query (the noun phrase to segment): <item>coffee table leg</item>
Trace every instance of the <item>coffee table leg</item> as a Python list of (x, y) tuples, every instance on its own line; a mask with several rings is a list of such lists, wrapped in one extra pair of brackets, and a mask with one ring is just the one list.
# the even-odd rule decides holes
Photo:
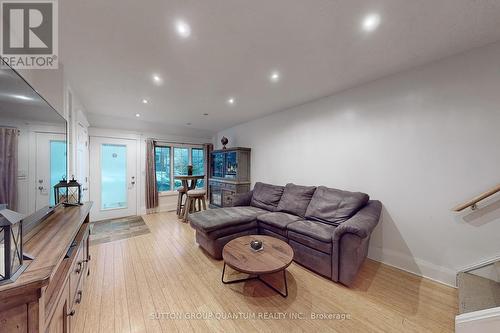
[(226, 263), (224, 263), (221, 279), (222, 283), (225, 284), (230, 284), (243, 282), (257, 279), (264, 283), (267, 286), (285, 298), (288, 296), (288, 291), (286, 273), (286, 269), (283, 270), (283, 277), (284, 281), (285, 291), (284, 293), (270, 284), (259, 276), (251, 276), (246, 278), (227, 281), (224, 280), (225, 273)]
[(233, 280), (229, 281), (225, 281), (224, 279), (225, 273), (226, 263), (224, 263), (224, 267), (223, 268), (221, 280), (223, 284), (231, 284), (236, 283), (243, 282), (251, 280), (254, 280), (260, 278), (257, 276), (251, 276), (246, 278)]
[(286, 298), (288, 295), (288, 291), (286, 275), (286, 269), (285, 269), (281, 272), (283, 272), (283, 277), (284, 281), (285, 291), (284, 293), (280, 290), (276, 288), (263, 279), (259, 276), (258, 277), (259, 280), (264, 283), (264, 284), (278, 293), (283, 297)]

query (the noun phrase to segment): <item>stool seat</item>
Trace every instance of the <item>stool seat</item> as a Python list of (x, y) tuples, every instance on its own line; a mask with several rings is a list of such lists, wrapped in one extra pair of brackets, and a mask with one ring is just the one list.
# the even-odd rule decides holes
[[(183, 221), (187, 223), (188, 217), (188, 215), (192, 212), (197, 211), (206, 210), (206, 201), (205, 203), (206, 190), (202, 189), (194, 189), (192, 190), (188, 190), (187, 193), (187, 197), (184, 209), (184, 217)], [(197, 202), (198, 204), (198, 209), (196, 206)]]
[(201, 196), (206, 194), (206, 191), (204, 190), (189, 190), (187, 193), (187, 194), (189, 197), (196, 196)]

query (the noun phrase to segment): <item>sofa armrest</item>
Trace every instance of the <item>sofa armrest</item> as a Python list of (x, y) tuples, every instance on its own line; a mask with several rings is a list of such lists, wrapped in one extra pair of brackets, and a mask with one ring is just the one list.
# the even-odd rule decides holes
[(253, 194), (253, 190), (245, 193), (237, 193), (234, 198), (233, 205), (234, 206), (250, 206), (251, 201)]
[(353, 234), (363, 239), (371, 235), (372, 232), (376, 225), (378, 224), (382, 208), (382, 205), (380, 201), (370, 200), (365, 207), (364, 207), (348, 220), (342, 223), (335, 229), (334, 234), (334, 241), (337, 240), (338, 241), (344, 234), (348, 233)]
[(349, 219), (341, 224), (335, 229), (332, 242), (332, 280), (340, 282), (347, 286), (352, 285), (361, 266), (367, 255), (370, 237), (373, 230), (379, 221), (382, 205), (379, 201), (369, 201), (362, 209)]

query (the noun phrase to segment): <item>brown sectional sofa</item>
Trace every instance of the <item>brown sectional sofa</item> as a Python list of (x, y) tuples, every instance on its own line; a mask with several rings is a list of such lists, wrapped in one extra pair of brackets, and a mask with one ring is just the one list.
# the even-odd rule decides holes
[(321, 186), (317, 187), (288, 184), (284, 187), (258, 182), (252, 191), (237, 196), (234, 207), (207, 210), (189, 215), (190, 224), (196, 231), (196, 242), (214, 258), (221, 259), (223, 246), (232, 239), (245, 235), (256, 234), (270, 235), (288, 242), (294, 250), (294, 261), (324, 276), (348, 286), (352, 284), (361, 265), (366, 257), (371, 233), (379, 221), (382, 206), (379, 201), (369, 199), (368, 195), (358, 192), (349, 192)]

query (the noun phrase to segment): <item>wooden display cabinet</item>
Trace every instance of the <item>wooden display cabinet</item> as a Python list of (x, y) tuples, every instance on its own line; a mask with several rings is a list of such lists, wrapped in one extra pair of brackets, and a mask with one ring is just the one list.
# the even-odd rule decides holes
[(211, 153), (211, 172), (209, 180), (209, 199), (210, 206), (214, 208), (219, 207), (229, 207), (233, 206), (234, 197), (238, 193), (248, 192), (250, 189), (250, 170), (251, 148), (236, 147), (220, 150), (216, 150)]

